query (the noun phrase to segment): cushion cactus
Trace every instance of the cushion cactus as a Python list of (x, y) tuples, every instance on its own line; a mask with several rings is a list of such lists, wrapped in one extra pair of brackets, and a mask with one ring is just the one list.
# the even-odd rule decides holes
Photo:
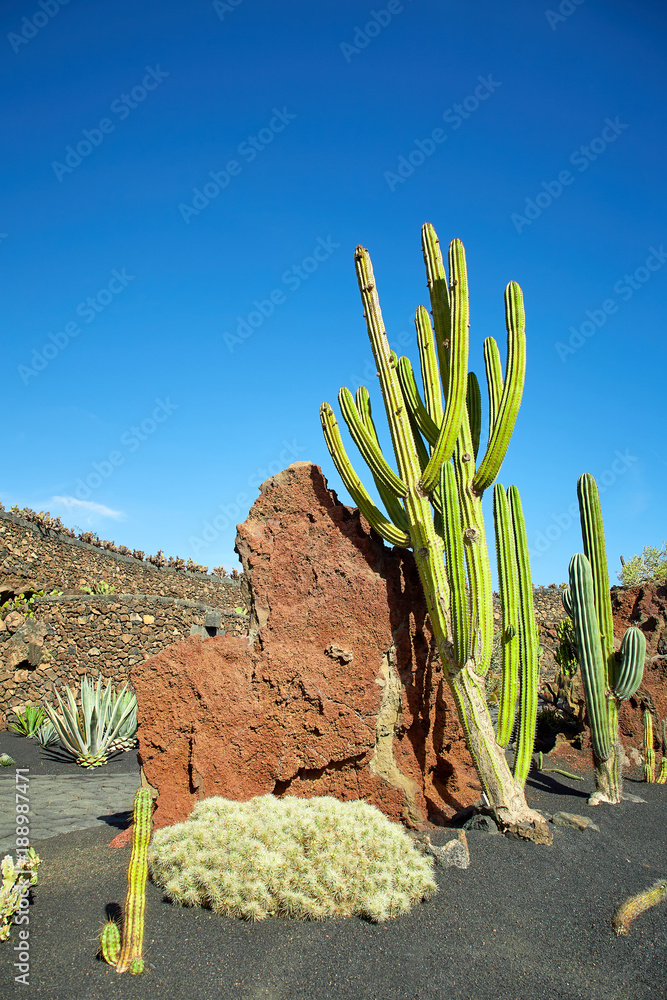
[(436, 891), (431, 859), (419, 854), (406, 831), (365, 801), (342, 802), (329, 797), (279, 799), (270, 794), (243, 803), (212, 796), (197, 805), (187, 820), (155, 832), (149, 857), (152, 878), (175, 904), (208, 906), (216, 913), (259, 921), (270, 915), (308, 919), (359, 915), (378, 922), (408, 911), (413, 904)]

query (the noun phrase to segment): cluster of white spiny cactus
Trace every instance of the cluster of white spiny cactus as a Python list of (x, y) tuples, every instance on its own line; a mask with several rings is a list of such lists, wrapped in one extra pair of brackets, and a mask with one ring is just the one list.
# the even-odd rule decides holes
[(408, 911), (413, 904), (437, 891), (431, 859), (419, 853), (406, 831), (363, 800), (342, 803), (332, 797), (278, 798), (270, 794), (241, 803), (214, 796), (199, 803), (186, 821), (155, 831), (149, 854), (151, 877), (174, 903), (189, 906), (208, 906), (216, 913), (258, 921), (270, 915), (312, 919), (358, 915), (379, 922)]

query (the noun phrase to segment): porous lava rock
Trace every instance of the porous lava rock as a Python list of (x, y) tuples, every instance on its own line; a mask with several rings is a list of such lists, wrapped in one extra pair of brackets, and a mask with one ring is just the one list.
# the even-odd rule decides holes
[(629, 588), (612, 587), (611, 594), (615, 636), (618, 645), (629, 625), (634, 625), (642, 631), (646, 640), (646, 658), (642, 684), (632, 699), (622, 703), (619, 715), (619, 727), (621, 739), (626, 748), (632, 746), (641, 750), (643, 746), (643, 705), (649, 706), (654, 715), (654, 727), (655, 749), (660, 748), (661, 722), (667, 715), (667, 585), (643, 584)]
[(157, 790), (156, 829), (186, 818), (198, 800), (215, 795), (243, 801), (267, 793), (303, 796), (330, 795), (342, 800), (362, 798), (378, 807), (389, 817), (419, 831), (431, 823), (442, 824), (456, 812), (480, 797), (480, 788), (433, 641), (417, 572), (410, 551), (388, 549), (358, 512), (340, 503), (317, 465), (300, 461), (266, 481), (244, 524), (238, 525), (236, 543), (252, 595), (250, 637), (191, 638), (175, 643), (132, 669), (131, 680), (138, 697), (139, 751), (145, 781)]

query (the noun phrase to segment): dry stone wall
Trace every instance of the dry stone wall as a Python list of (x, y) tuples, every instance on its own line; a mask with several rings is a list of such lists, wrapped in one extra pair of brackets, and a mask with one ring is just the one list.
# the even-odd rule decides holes
[(212, 607), (231, 610), (239, 606), (247, 607), (247, 589), (243, 579), (221, 578), (208, 574), (162, 568), (134, 557), (112, 552), (29, 521), (5, 511), (0, 511), (0, 593), (5, 596), (30, 590), (78, 590), (82, 584), (91, 586), (102, 581), (114, 586), (117, 594), (150, 594), (202, 602)]
[[(558, 647), (558, 643), (556, 630), (559, 621), (566, 618), (561, 599), (562, 588), (553, 584), (548, 587), (541, 586), (534, 588), (533, 595), (536, 620), (540, 630), (540, 644), (543, 649), (540, 667), (542, 681), (552, 679), (558, 668), (554, 656), (554, 652)], [(494, 594), (494, 618), (497, 629), (501, 620), (500, 607), (500, 599), (498, 594)]]
[(150, 595), (68, 595), (35, 599), (35, 616), (24, 621), (20, 615), (9, 616), (0, 626), (0, 728), (4, 728), (12, 708), (49, 701), (55, 704), (54, 683), (60, 690), (65, 683), (78, 688), (81, 676), (113, 678), (116, 688), (125, 682), (133, 665), (149, 658), (176, 641), (194, 635), (209, 636), (229, 634), (240, 635), (247, 631), (248, 617), (193, 601)]

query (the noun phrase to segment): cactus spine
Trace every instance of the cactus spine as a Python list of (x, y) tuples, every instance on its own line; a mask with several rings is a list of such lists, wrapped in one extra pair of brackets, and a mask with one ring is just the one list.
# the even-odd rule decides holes
[(627, 935), (631, 923), (637, 916), (661, 902), (667, 895), (667, 880), (660, 880), (647, 890), (629, 898), (617, 909), (612, 920), (612, 927), (617, 935)]
[(134, 804), (132, 850), (128, 871), (128, 888), (123, 915), (123, 926), (122, 935), (115, 921), (107, 921), (100, 936), (100, 946), (103, 957), (110, 964), (115, 966), (117, 973), (139, 974), (144, 970), (143, 947), (145, 898), (145, 888), (148, 871), (148, 850), (151, 832), (153, 800), (149, 790), (139, 789), (136, 794)]
[(622, 752), (618, 735), (618, 707), (621, 701), (630, 698), (638, 688), (642, 680), (646, 645), (643, 633), (635, 627), (629, 627), (624, 636), (619, 654), (614, 653), (614, 637), (604, 532), (597, 486), (593, 477), (586, 472), (579, 479), (577, 486), (584, 551), (573, 556), (569, 568), (570, 590), (563, 598), (566, 610), (572, 617), (580, 655), (581, 670), (591, 734), (597, 791), (589, 798), (589, 804), (595, 805), (601, 802), (619, 803), (622, 796), (621, 768)]
[[(536, 826), (548, 837), (543, 819), (527, 807), (521, 779), (511, 774), (502, 748), (497, 742), (484, 694), (493, 641), (492, 583), (482, 512), (482, 494), (498, 475), (518, 413), (525, 375), (525, 338), (522, 290), (512, 281), (505, 290), (507, 361), (504, 379), (496, 340), (487, 337), (484, 351), (489, 397), (489, 435), (487, 447), (477, 464), (481, 418), (479, 386), (474, 375), (468, 372), (468, 283), (464, 247), (458, 239), (449, 244), (447, 276), (437, 236), (429, 223), (422, 228), (422, 247), (430, 296), (432, 323), (424, 306), (418, 307), (415, 320), (423, 386), (422, 399), (408, 358), (398, 359), (389, 347), (369, 253), (362, 246), (355, 250), (355, 267), (397, 465), (396, 475), (380, 451), (366, 392), (358, 393), (356, 405), (347, 389), (339, 395), (344, 420), (368, 465), (389, 517), (375, 505), (348, 459), (333, 410), (326, 401), (319, 409), (325, 440), (334, 463), (351, 496), (372, 527), (390, 544), (413, 550), (445, 676), (451, 688), (472, 757), (485, 793), (503, 826), (523, 822)], [(510, 585), (517, 613), (527, 614), (527, 604), (515, 586)], [(507, 530), (502, 545), (513, 549)], [(511, 701), (512, 681), (510, 677), (506, 702)]]
[(644, 740), (644, 755), (645, 761), (643, 775), (643, 780), (648, 783), (655, 783), (655, 753), (653, 745), (653, 730), (651, 710), (645, 706), (643, 716)]

